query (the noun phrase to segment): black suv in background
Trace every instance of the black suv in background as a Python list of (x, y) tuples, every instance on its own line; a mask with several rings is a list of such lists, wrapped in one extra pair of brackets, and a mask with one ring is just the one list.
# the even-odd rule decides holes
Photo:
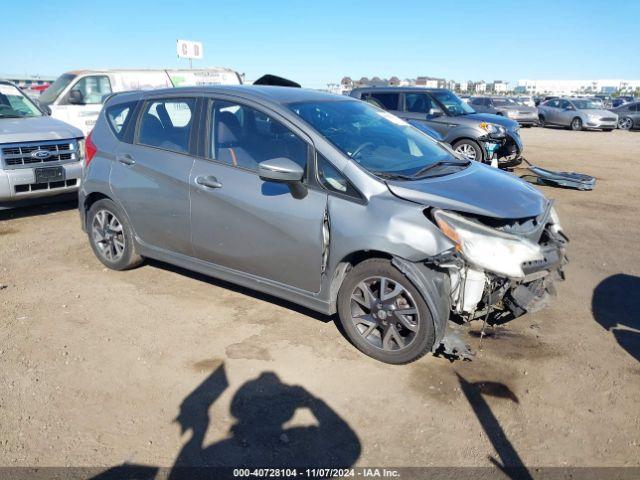
[(448, 144), (458, 153), (471, 160), (489, 163), (494, 151), (500, 167), (514, 166), (521, 163), (521, 155), (524, 148), (519, 135), (519, 126), (517, 122), (497, 115), (477, 113), (473, 108), (447, 89), (408, 87), (372, 87), (355, 89), (351, 92), (351, 96), (371, 103), (392, 113), (419, 128), (425, 125), (439, 133)]

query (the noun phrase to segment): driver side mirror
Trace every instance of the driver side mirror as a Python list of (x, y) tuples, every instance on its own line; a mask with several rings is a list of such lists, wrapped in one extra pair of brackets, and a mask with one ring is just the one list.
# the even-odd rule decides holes
[(434, 107), (430, 108), (427, 115), (429, 118), (433, 118), (442, 116), (444, 115), (444, 111), (441, 109), (437, 107)]
[(286, 183), (292, 183), (299, 182), (303, 179), (304, 171), (298, 164), (287, 158), (280, 157), (261, 162), (258, 167), (259, 176), (262, 180)]
[(75, 105), (83, 105), (85, 104), (84, 100), (84, 96), (80, 90), (75, 89), (70, 91), (67, 98), (67, 102), (70, 104)]
[(287, 184), (293, 197), (297, 199), (304, 198), (307, 193), (307, 188), (302, 182), (304, 175), (304, 171), (302, 167), (290, 159), (283, 157), (279, 157), (268, 160), (259, 163), (258, 168), (258, 173), (261, 180)]

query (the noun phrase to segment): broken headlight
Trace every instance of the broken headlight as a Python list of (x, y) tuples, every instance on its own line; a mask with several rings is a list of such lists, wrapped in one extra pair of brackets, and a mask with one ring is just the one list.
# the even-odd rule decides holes
[(503, 126), (486, 122), (482, 122), (479, 126), (482, 130), (495, 137), (502, 137), (506, 136), (506, 130)]
[(491, 272), (515, 279), (519, 279), (525, 276), (521, 266), (523, 262), (544, 259), (539, 246), (523, 238), (485, 226), (448, 211), (436, 210), (433, 215), (436, 223), (440, 229), (455, 245), (456, 250), (471, 264)]

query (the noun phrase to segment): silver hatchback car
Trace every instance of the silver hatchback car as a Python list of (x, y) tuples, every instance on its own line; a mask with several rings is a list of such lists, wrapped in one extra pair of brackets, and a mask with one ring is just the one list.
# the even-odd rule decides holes
[(80, 218), (96, 256), (109, 268), (123, 270), (138, 265), (147, 256), (271, 294), (329, 315), (336, 313), (349, 340), (363, 352), (386, 363), (408, 363), (448, 342), (448, 321), (463, 323), (476, 319), (514, 317), (543, 306), (552, 292), (554, 279), (561, 278), (566, 240), (551, 202), (533, 187), (510, 174), (458, 157), (453, 151), (388, 112), (356, 99), (294, 88), (241, 86), (233, 87), (200, 87), (119, 94), (109, 98), (86, 144), (86, 166), (79, 197)]

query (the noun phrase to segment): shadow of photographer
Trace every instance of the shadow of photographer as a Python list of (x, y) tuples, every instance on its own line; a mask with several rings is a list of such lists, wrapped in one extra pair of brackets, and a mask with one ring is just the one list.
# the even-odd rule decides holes
[[(176, 422), (180, 425), (183, 434), (188, 432), (190, 436), (181, 449), (166, 479), (175, 480), (231, 477), (232, 468), (240, 466), (244, 468), (350, 468), (360, 456), (361, 444), (356, 434), (347, 423), (321, 399), (314, 396), (303, 387), (284, 384), (274, 372), (263, 372), (257, 378), (247, 381), (236, 391), (231, 402), (230, 411), (235, 420), (227, 438), (209, 445), (205, 444), (206, 434), (212, 425), (209, 409), (228, 387), (224, 363), (214, 371), (182, 401)], [(97, 480), (118, 479), (154, 479), (161, 468), (142, 465), (124, 464), (105, 471), (92, 479)], [(315, 419), (316, 424), (307, 426), (285, 426), (299, 409), (308, 409)]]

